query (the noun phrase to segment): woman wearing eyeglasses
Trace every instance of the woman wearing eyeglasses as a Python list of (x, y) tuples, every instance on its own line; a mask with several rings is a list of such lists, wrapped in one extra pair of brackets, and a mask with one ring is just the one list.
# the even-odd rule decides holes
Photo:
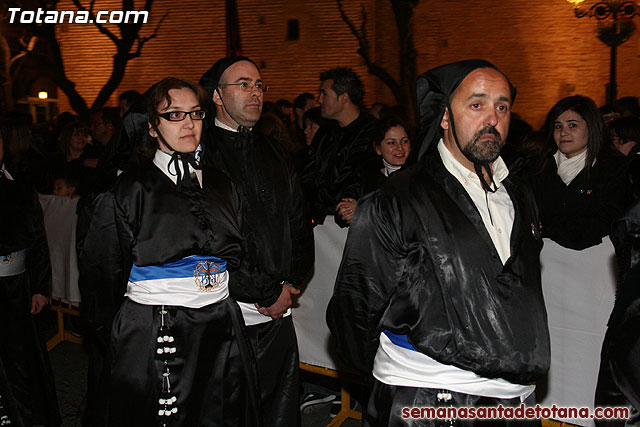
[(259, 425), (254, 394), (256, 388), (253, 359), (248, 348), (243, 320), (237, 303), (229, 297), (227, 271), (237, 269), (243, 256), (242, 239), (237, 221), (238, 203), (231, 181), (221, 172), (212, 168), (202, 172), (199, 165), (200, 145), (206, 93), (193, 82), (167, 77), (148, 90), (148, 133), (138, 146), (139, 166), (122, 172), (108, 197), (112, 198), (117, 234), (104, 233), (109, 227), (92, 226), (86, 238), (103, 240), (104, 252), (86, 255), (107, 264), (104, 274), (110, 275), (113, 286), (122, 288), (125, 298), (113, 321), (110, 350), (111, 361), (108, 424), (114, 426), (184, 426)]

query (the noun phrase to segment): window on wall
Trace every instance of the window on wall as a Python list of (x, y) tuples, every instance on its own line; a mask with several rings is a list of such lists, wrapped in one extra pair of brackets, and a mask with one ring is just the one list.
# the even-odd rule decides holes
[(31, 116), (34, 123), (42, 123), (42, 122), (54, 120), (58, 114), (58, 110), (57, 99), (53, 98), (45, 99), (41, 99), (34, 97), (26, 97), (16, 101), (16, 110), (23, 113), (28, 114)]
[(287, 22), (287, 40), (299, 40), (299, 23), (298, 19), (289, 19)]

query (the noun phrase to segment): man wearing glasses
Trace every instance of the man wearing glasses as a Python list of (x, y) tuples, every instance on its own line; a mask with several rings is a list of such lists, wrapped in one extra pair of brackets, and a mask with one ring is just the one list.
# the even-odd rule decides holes
[(210, 101), (205, 122), (203, 168), (216, 167), (231, 177), (241, 200), (242, 211), (241, 226), (245, 241), (246, 255), (240, 274), (251, 274), (254, 286), (250, 289), (234, 286), (234, 276), (230, 276), (230, 293), (240, 304), (256, 358), (260, 386), (261, 408), (264, 426), (296, 426), (300, 425), (298, 393), (298, 352), (296, 335), (290, 314), (291, 296), (299, 294), (298, 288), (313, 264), (313, 236), (310, 224), (304, 211), (303, 197), (294, 171), (277, 144), (251, 130), (260, 118), (264, 94), (269, 87), (263, 82), (256, 64), (247, 57), (226, 57), (217, 62), (200, 78), (200, 84), (208, 90)]

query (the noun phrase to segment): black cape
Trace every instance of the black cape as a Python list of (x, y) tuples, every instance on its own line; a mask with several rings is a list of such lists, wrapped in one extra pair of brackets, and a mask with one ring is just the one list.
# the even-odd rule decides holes
[(425, 157), (421, 162), (392, 176), (385, 186), (360, 200), (350, 228), (334, 292), (327, 311), (327, 323), (337, 342), (340, 355), (354, 369), (365, 374), (371, 373), (380, 333), (384, 330), (408, 336), (409, 342), (419, 351), (444, 364), (450, 364), (488, 378), (503, 378), (515, 383), (528, 383), (541, 377), (549, 368), (550, 356), (547, 320), (541, 287), (539, 256), (542, 245), (533, 197), (523, 185), (509, 177), (502, 181), (513, 202), (515, 211), (514, 226), (511, 237), (511, 256), (503, 266), (480, 215), (463, 187), (446, 169), (438, 153)]

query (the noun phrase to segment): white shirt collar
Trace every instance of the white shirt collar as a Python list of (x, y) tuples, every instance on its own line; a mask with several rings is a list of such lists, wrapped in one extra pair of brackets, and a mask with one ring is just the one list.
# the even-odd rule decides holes
[(384, 166), (382, 170), (383, 176), (384, 174), (387, 178), (388, 177), (393, 173), (401, 169), (403, 165), (398, 166), (394, 166), (389, 163), (383, 158), (382, 160)]
[[(222, 122), (216, 117), (215, 118), (214, 122), (216, 126), (226, 130), (234, 132), (238, 132), (238, 130), (231, 127)], [(252, 127), (248, 129), (251, 130), (254, 128)]]
[(215, 118), (214, 122), (216, 126), (226, 130), (234, 132), (238, 132), (238, 130), (231, 127), (222, 122), (216, 117)]
[[(482, 185), (478, 176), (475, 172), (470, 170), (460, 163), (453, 155), (446, 146), (441, 138), (437, 147), (446, 169), (460, 182), (464, 185), (466, 183), (472, 183), (482, 189)], [(493, 179), (497, 189), (501, 187), (501, 182), (509, 175), (509, 170), (500, 155), (492, 164)]]

